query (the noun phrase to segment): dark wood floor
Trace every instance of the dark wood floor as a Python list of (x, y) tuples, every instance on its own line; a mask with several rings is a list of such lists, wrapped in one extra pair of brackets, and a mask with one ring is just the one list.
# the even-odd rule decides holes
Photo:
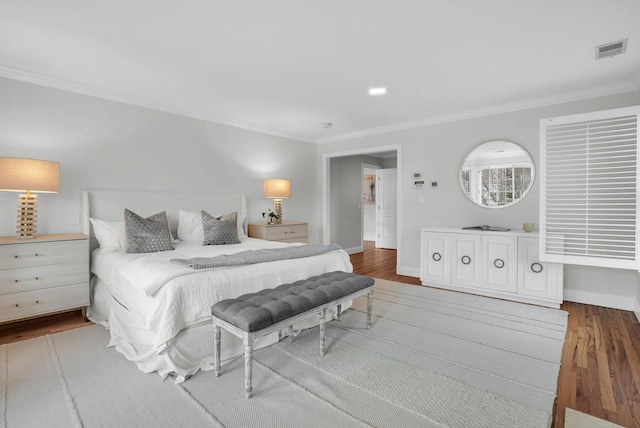
[[(569, 312), (569, 320), (558, 382), (558, 394), (554, 418), (554, 428), (563, 428), (566, 406), (625, 427), (640, 427), (640, 325), (632, 312), (574, 303), (566, 301), (560, 308)], [(88, 325), (79, 311), (0, 325), (0, 344), (17, 341)], [(367, 241), (364, 252), (351, 255), (354, 272), (374, 277), (416, 285), (421, 284), (417, 278), (396, 275), (396, 250), (376, 249)]]

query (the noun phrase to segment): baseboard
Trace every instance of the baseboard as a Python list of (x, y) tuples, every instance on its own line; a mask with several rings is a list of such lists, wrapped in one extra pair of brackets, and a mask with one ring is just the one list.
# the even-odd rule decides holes
[(357, 253), (365, 251), (364, 250), (363, 246), (357, 246), (359, 247), (355, 247), (344, 249), (348, 254), (352, 254)]
[(640, 311), (637, 311), (635, 306), (635, 298), (618, 296), (600, 293), (576, 290), (568, 289), (564, 289), (563, 293), (563, 297), (565, 301), (580, 303), (611, 308), (631, 311), (636, 310), (636, 316), (640, 313)]
[(404, 266), (396, 266), (396, 273), (399, 275), (408, 276), (418, 278), (420, 277), (420, 270), (419, 268), (415, 268)]
[(640, 322), (640, 312), (636, 311), (634, 313), (638, 321)]

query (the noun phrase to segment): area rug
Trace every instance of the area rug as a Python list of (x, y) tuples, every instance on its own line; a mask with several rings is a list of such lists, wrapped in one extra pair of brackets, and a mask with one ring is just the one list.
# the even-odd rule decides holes
[(339, 321), (332, 321), (327, 328), (326, 356), (318, 356), (318, 328), (302, 331), (293, 342), (287, 340), (255, 352), (253, 379), (254, 396), (249, 400), (244, 398), (244, 362), (239, 358), (224, 366), (220, 378), (202, 370), (181, 384), (161, 380), (156, 374), (144, 374), (113, 349), (105, 349), (109, 334), (98, 324), (0, 347), (0, 414), (3, 427), (349, 427), (353, 426), (400, 427), (550, 427), (567, 316), (563, 311), (376, 279), (373, 307), (374, 315), (371, 330), (365, 328), (366, 299), (358, 299)]

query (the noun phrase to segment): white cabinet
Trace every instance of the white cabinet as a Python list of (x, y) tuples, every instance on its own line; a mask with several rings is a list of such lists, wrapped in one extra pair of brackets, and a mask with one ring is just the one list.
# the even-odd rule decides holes
[(516, 292), (517, 288), (517, 237), (513, 236), (494, 236), (489, 235), (482, 236), (483, 260), (483, 287), (488, 289), (509, 292)]
[(20, 239), (12, 237), (0, 238), (0, 323), (75, 309), (83, 308), (89, 305), (89, 241), (87, 236), (80, 234), (66, 234), (64, 235), (42, 235), (32, 239)]
[(542, 262), (538, 258), (539, 250), (539, 243), (537, 238), (532, 238), (522, 237), (518, 239), (518, 252), (520, 261), (518, 273), (518, 294), (535, 297), (543, 298), (561, 302), (563, 298), (561, 286), (557, 286), (556, 283), (562, 285), (563, 277), (562, 279), (563, 271), (561, 264)]
[(421, 283), (425, 285), (518, 301), (543, 305), (557, 308), (562, 302), (563, 268), (561, 264), (541, 262), (538, 257), (538, 234), (519, 232), (499, 232), (463, 230), (459, 228), (432, 227), (421, 229)]

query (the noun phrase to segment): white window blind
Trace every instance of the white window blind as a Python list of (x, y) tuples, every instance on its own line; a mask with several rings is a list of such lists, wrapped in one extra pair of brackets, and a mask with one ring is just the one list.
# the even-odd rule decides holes
[(638, 214), (638, 122), (640, 107), (632, 107), (542, 120), (540, 133), (541, 143), (541, 199), (540, 254), (543, 261), (618, 268), (637, 269)]

